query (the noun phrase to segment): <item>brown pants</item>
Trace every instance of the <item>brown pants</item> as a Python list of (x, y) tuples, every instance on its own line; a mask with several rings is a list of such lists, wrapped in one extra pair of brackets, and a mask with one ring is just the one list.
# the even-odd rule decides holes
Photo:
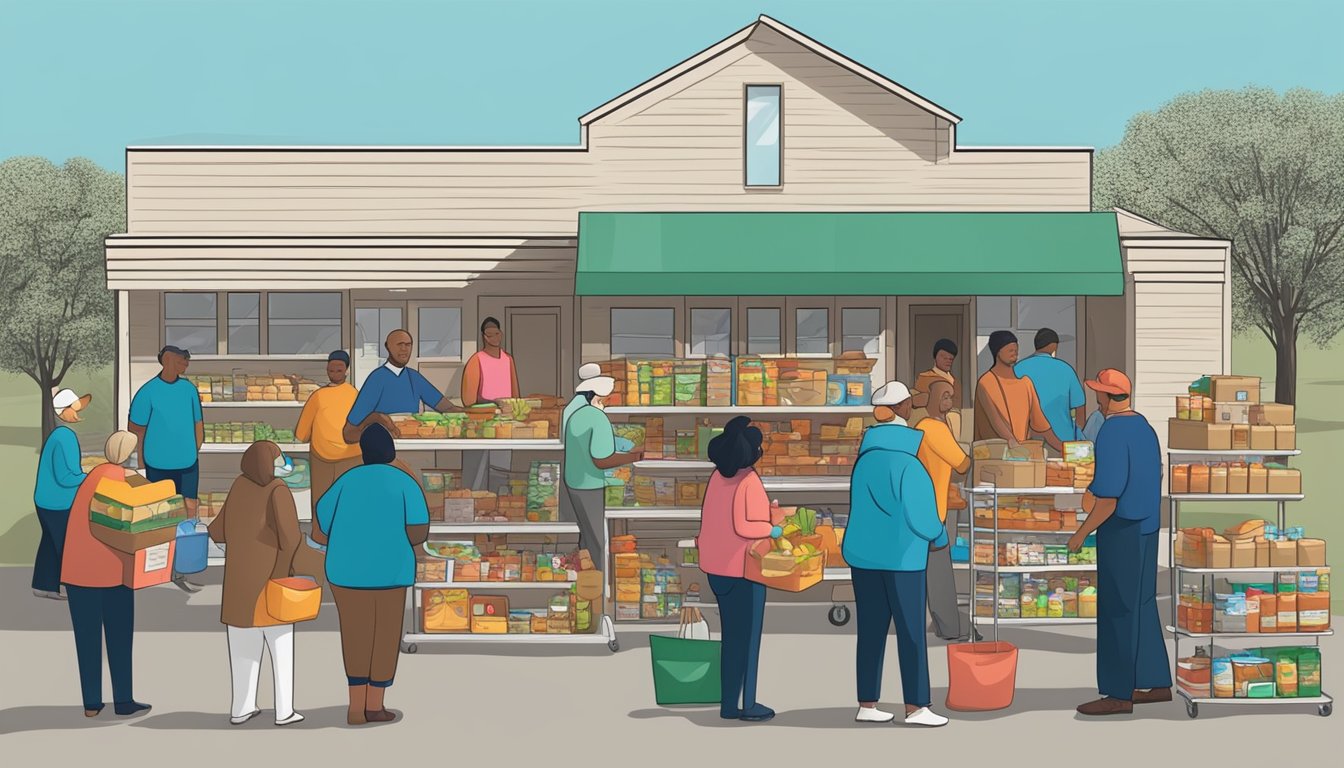
[(314, 511), (318, 501), (340, 476), (351, 469), (362, 465), (362, 458), (355, 457), (338, 461), (329, 461), (312, 452), (309, 457), (310, 461), (310, 475), (311, 495)]
[(407, 588), (375, 589), (353, 589), (332, 585), (331, 589), (338, 612), (345, 669), (350, 686), (367, 685), (384, 688), (390, 687), (394, 678), (400, 650)]

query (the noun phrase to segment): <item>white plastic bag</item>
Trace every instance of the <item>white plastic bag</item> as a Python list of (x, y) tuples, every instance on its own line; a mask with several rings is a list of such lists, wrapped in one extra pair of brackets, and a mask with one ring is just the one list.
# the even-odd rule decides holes
[(711, 640), (709, 626), (698, 608), (692, 607), (683, 607), (681, 611), (678, 637), (682, 639), (697, 640)]

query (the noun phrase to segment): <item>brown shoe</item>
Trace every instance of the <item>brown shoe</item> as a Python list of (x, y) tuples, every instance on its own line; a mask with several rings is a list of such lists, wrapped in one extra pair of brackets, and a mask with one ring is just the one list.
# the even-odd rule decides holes
[(385, 709), (376, 711), (365, 711), (365, 719), (370, 723), (376, 723), (391, 722), (397, 720), (397, 714), (388, 710)]
[(1087, 716), (1102, 716), (1128, 714), (1133, 713), (1133, 702), (1107, 697), (1076, 707), (1079, 714)]
[(1154, 688), (1147, 691), (1139, 690), (1135, 690), (1132, 695), (1132, 703), (1136, 704), (1159, 703), (1172, 701), (1172, 694), (1171, 690), (1168, 686), (1167, 688)]

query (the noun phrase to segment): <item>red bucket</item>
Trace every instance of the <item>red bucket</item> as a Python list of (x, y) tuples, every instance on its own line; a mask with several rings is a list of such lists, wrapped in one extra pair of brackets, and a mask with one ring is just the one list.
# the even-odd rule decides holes
[(982, 711), (1003, 709), (1011, 706), (1014, 696), (1018, 649), (1008, 642), (995, 641), (947, 646), (949, 681), (946, 705), (949, 710), (966, 711)]

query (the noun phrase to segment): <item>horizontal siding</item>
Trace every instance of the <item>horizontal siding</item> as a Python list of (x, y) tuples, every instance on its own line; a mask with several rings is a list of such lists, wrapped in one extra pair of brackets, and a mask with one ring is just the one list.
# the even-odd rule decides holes
[(1189, 384), (1201, 376), (1222, 371), (1224, 327), (1231, 319), (1224, 316), (1222, 283), (1138, 283), (1134, 288), (1134, 329), (1136, 356), (1136, 386), (1135, 407), (1153, 424), (1165, 451), (1167, 435), (1166, 421), (1176, 415), (1175, 397), (1187, 393)]

